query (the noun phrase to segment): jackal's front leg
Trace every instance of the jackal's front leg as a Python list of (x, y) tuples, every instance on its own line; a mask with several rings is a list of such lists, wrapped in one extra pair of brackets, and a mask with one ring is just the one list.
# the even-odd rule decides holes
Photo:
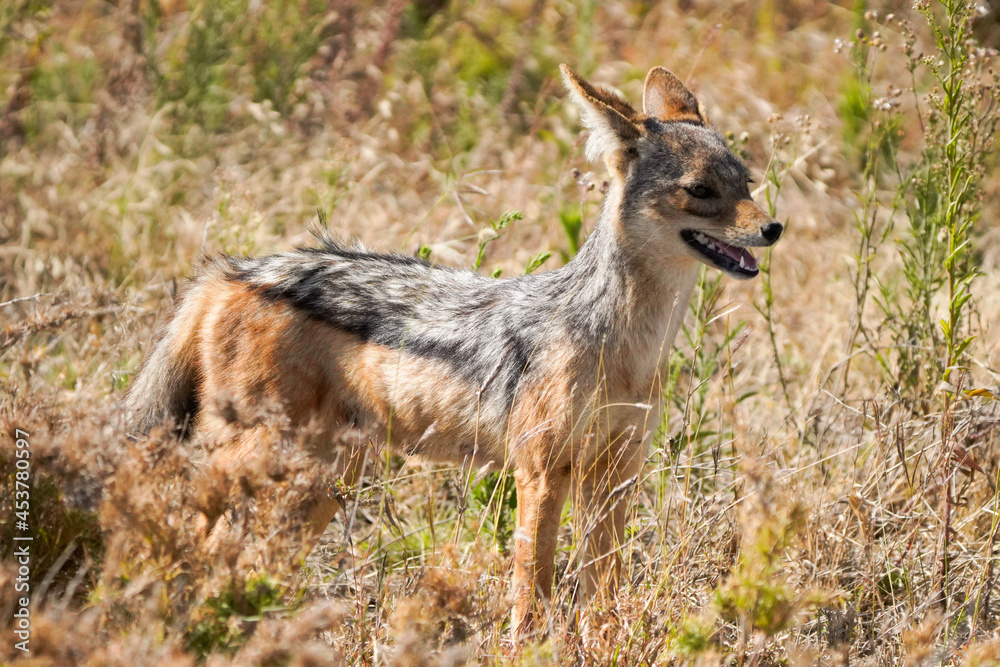
[(548, 601), (551, 590), (555, 552), (562, 509), (569, 489), (570, 475), (568, 466), (562, 466), (558, 469), (525, 467), (517, 469), (514, 474), (517, 487), (517, 527), (514, 540), (513, 605), (511, 630), (515, 639), (522, 637), (532, 629), (536, 616), (541, 610), (540, 601)]
[(596, 458), (577, 471), (579, 496), (573, 503), (577, 527), (581, 532), (580, 539), (583, 544), (581, 556), (582, 601), (609, 603), (617, 591), (621, 565), (620, 551), (623, 545), (624, 530), (636, 476), (641, 468), (643, 447), (641, 442), (626, 434), (608, 441)]

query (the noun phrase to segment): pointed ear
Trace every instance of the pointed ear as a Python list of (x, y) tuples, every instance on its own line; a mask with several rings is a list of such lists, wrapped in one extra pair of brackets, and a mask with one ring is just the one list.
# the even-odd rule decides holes
[(697, 99), (675, 75), (663, 67), (655, 67), (648, 72), (644, 86), (643, 107), (646, 114), (664, 122), (684, 121), (707, 125), (707, 117)]
[(625, 149), (642, 135), (632, 120), (638, 115), (633, 108), (612, 92), (595, 87), (571, 70), (567, 65), (563, 64), (560, 68), (567, 88), (573, 99), (580, 107), (583, 123), (591, 132), (586, 147), (586, 156), (589, 161), (596, 162), (605, 156)]

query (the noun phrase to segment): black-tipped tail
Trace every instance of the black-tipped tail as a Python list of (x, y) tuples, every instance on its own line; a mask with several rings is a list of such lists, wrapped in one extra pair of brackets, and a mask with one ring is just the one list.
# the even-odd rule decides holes
[(191, 421), (198, 408), (198, 367), (197, 328), (189, 326), (182, 306), (156, 341), (143, 363), (139, 373), (130, 386), (126, 399), (127, 422), (130, 436), (145, 436), (155, 427), (163, 425), (173, 428), (179, 437), (185, 437), (191, 425)]

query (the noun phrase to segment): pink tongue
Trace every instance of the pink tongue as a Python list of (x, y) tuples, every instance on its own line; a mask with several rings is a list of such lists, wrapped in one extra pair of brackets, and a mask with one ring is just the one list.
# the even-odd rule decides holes
[(754, 257), (746, 249), (733, 246), (714, 238), (718, 247), (738, 263), (743, 259), (743, 266), (747, 269), (753, 270), (757, 268), (757, 263)]

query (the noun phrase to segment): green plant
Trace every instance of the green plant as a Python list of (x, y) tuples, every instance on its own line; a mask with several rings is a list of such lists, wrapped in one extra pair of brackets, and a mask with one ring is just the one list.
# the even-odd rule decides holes
[[(771, 268), (772, 248), (767, 248), (760, 257), (759, 264), (764, 301), (763, 306), (755, 306), (766, 322), (776, 369), (781, 386), (783, 396), (789, 411), (789, 416), (796, 430), (800, 430), (794, 407), (789, 392), (789, 386), (784, 366), (777, 342), (774, 306), (774, 295)], [(775, 148), (765, 173), (766, 185), (764, 192), (768, 213), (773, 219), (777, 214), (777, 200), (784, 179), (791, 165), (779, 159), (777, 153), (779, 145), (783, 143), (786, 137), (780, 133), (772, 134), (772, 143)], [(782, 223), (787, 227), (788, 222), (786, 218)], [(794, 163), (794, 157), (790, 162)]]
[[(842, 386), (848, 387), (851, 360), (859, 338), (878, 361), (898, 394), (914, 408), (925, 412), (936, 387), (960, 362), (973, 337), (968, 332), (973, 283), (978, 273), (972, 252), (973, 228), (981, 207), (977, 187), (991, 154), (998, 115), (992, 109), (1000, 87), (984, 51), (971, 40), (972, 4), (955, 0), (941, 0), (938, 12), (929, 1), (914, 5), (929, 25), (934, 51), (927, 55), (916, 54), (917, 35), (907, 19), (898, 19), (924, 141), (920, 157), (914, 166), (904, 169), (896, 157), (901, 122), (901, 89), (890, 86), (885, 96), (876, 98), (872, 91), (872, 74), (878, 54), (887, 49), (878, 30), (870, 32), (867, 24), (879, 17), (867, 11), (849, 47), (857, 84), (844, 94), (844, 105), (858, 108), (846, 115), (845, 131), (849, 136), (865, 138), (860, 211), (856, 214), (857, 244), (852, 275), (856, 299), (841, 369)], [(902, 260), (902, 296), (894, 278), (878, 276), (872, 269), (884, 242), (892, 235), (897, 212), (904, 210), (910, 224), (897, 243)], [(873, 286), (877, 289), (874, 299), (883, 316), (883, 326), (893, 338), (888, 349), (878, 340), (877, 331), (864, 325), (865, 308)], [(926, 99), (927, 111), (921, 115), (921, 99), (916, 95), (922, 71), (929, 72), (933, 88)], [(895, 177), (897, 194), (888, 208), (880, 200), (886, 176)], [(944, 317), (939, 316), (936, 304), (940, 294), (946, 301)]]
[(712, 648), (712, 640), (716, 631), (714, 619), (700, 615), (684, 617), (673, 630), (670, 644), (670, 648), (681, 658), (694, 658), (707, 652)]
[(841, 372), (841, 385), (847, 390), (853, 354), (860, 335), (868, 347), (877, 346), (863, 320), (875, 276), (873, 264), (894, 226), (895, 201), (885, 216), (883, 212), (882, 191), (887, 174), (898, 176), (897, 148), (899, 144), (901, 121), (897, 113), (901, 91), (890, 86), (885, 97), (876, 98), (873, 88), (873, 77), (879, 57), (887, 48), (879, 31), (871, 31), (871, 24), (878, 16), (873, 12), (863, 12), (863, 5), (855, 9), (855, 38), (847, 44), (838, 39), (836, 51), (847, 50), (852, 72), (841, 88), (841, 116), (844, 121), (845, 143), (856, 151), (861, 173), (861, 186), (857, 196), (861, 208), (854, 213), (857, 244), (853, 259), (852, 281), (854, 293), (854, 302)]
[(469, 489), (469, 507), (473, 512), (473, 516), (481, 516), (479, 531), (484, 532), (501, 552), (506, 552), (515, 527), (515, 512), (517, 504), (516, 487), (513, 477), (510, 472), (490, 472)]
[[(927, 1), (915, 4), (930, 26), (936, 51), (919, 59), (914, 54), (912, 32), (908, 33), (907, 49), (911, 71), (921, 64), (929, 70), (935, 88), (927, 97), (928, 110), (924, 130), (925, 145), (918, 165), (901, 189), (910, 223), (909, 234), (900, 241), (909, 308), (901, 313), (888, 299), (882, 302), (900, 350), (899, 359), (904, 379), (935, 385), (938, 378), (948, 380), (952, 371), (963, 364), (963, 356), (972, 340), (968, 318), (972, 308), (972, 285), (980, 273), (975, 261), (972, 235), (982, 207), (978, 186), (993, 153), (993, 143), (998, 117), (994, 109), (1000, 90), (1000, 75), (993, 72), (981, 49), (971, 39), (971, 26), (975, 4), (957, 0), (942, 0), (940, 18)], [(943, 290), (946, 305), (944, 317), (938, 317), (934, 301)]]
[(582, 244), (581, 237), (583, 223), (583, 219), (581, 211), (574, 209), (563, 209), (559, 214), (560, 223), (568, 242), (568, 249), (561, 252), (564, 261), (567, 261), (577, 253)]
[(319, 47), (324, 14), (327, 10), (328, 3), (321, 0), (281, 0), (263, 3), (257, 11), (258, 15), (244, 28), (242, 38), (258, 101), (269, 100), (280, 114), (288, 113), (296, 83), (303, 74), (303, 68)]
[[(502, 237), (506, 232), (507, 227), (514, 221), (521, 220), (525, 217), (522, 212), (517, 210), (510, 210), (503, 213), (498, 219), (490, 221), (490, 227), (483, 230), (478, 241), (478, 249), (477, 256), (472, 266), (473, 270), (478, 270), (484, 261), (488, 245)], [(500, 273), (500, 268), (491, 273), (492, 277), (499, 277)]]
[(184, 40), (170, 50), (170, 55), (160, 68), (161, 76), (157, 93), (158, 104), (175, 103), (175, 112), (180, 118), (200, 125), (211, 132), (221, 127), (225, 118), (228, 99), (225, 72), (231, 56), (233, 37), (245, 8), (239, 1), (222, 2), (198, 2), (193, 5)]
[(526, 274), (530, 274), (542, 266), (547, 260), (551, 258), (551, 252), (547, 251), (544, 251), (536, 255), (529, 257), (524, 273)]
[(232, 654), (244, 644), (255, 623), (259, 621), (268, 613), (289, 610), (282, 602), (286, 592), (265, 574), (257, 574), (248, 578), (242, 589), (236, 587), (209, 598), (194, 612), (186, 633), (187, 646), (202, 658), (215, 651), (219, 650)]
[[(910, 221), (910, 233), (899, 242), (909, 306), (901, 308), (898, 301), (884, 299), (881, 305), (897, 345), (901, 380), (899, 391), (917, 408), (925, 410), (940, 382), (944, 381), (943, 404), (940, 420), (940, 473), (949, 479), (957, 467), (954, 457), (955, 411), (953, 396), (960, 394), (968, 369), (967, 350), (972, 341), (973, 282), (981, 275), (973, 250), (974, 228), (983, 207), (978, 188), (991, 158), (998, 116), (994, 108), (1000, 96), (1000, 75), (993, 71), (986, 53), (971, 39), (975, 4), (958, 0), (940, 0), (940, 16), (926, 0), (914, 5), (929, 25), (935, 51), (918, 59), (914, 54), (915, 37), (908, 29), (906, 47), (912, 73), (919, 63), (928, 69), (934, 86), (927, 98), (928, 110), (924, 125), (924, 146), (919, 163), (900, 189)], [(946, 484), (941, 519), (941, 550), (935, 586), (946, 611), (951, 603), (951, 561), (953, 484)], [(945, 304), (943, 318), (936, 303), (942, 296)]]
[(741, 629), (740, 645), (736, 652), (742, 656), (752, 632), (759, 631), (770, 637), (789, 627), (798, 611), (809, 604), (812, 594), (805, 594), (791, 586), (783, 571), (790, 547), (805, 526), (806, 512), (801, 504), (793, 501), (777, 502), (772, 482), (762, 467), (750, 462), (745, 471), (751, 489), (742, 512), (743, 538), (738, 561), (726, 580), (713, 594), (714, 608), (721, 618), (736, 622)]
[[(169, 48), (167, 59), (154, 68), (158, 82), (157, 96), (159, 105), (173, 103), (175, 115), (183, 122), (201, 125), (208, 132), (218, 131), (227, 119), (233, 95), (246, 87), (254, 102), (266, 102), (281, 115), (289, 110), (296, 82), (303, 76), (303, 68), (320, 46), (322, 18), (326, 10), (326, 3), (313, 0), (302, 2), (283, 0), (257, 5), (246, 0), (226, 0), (222, 2), (194, 1), (182, 40)], [(148, 25), (155, 25), (158, 18), (151, 9), (146, 18)]]
[[(725, 371), (732, 354), (740, 345), (739, 336), (746, 323), (740, 322), (731, 327), (728, 316), (733, 310), (720, 301), (725, 293), (725, 279), (722, 273), (702, 268), (688, 307), (690, 312), (681, 329), (686, 350), (672, 350), (665, 375), (664, 394), (667, 405), (673, 404), (681, 415), (681, 424), (676, 428), (671, 424), (672, 418), (669, 410), (665, 410), (665, 433), (679, 432), (669, 439), (674, 455), (687, 447), (691, 455), (699, 454), (713, 442), (719, 444), (727, 438), (727, 429), (718, 410), (711, 400), (712, 380)], [(748, 397), (743, 395), (737, 402)]]

